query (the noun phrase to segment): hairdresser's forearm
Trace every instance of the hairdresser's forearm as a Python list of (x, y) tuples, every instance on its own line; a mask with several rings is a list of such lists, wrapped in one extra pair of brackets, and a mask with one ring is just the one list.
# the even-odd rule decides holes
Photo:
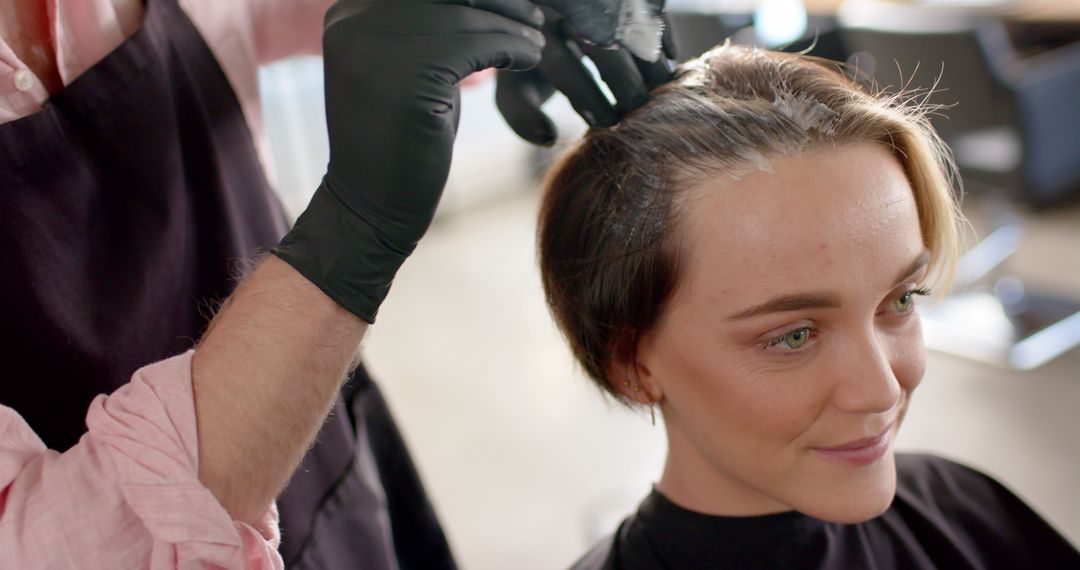
[(236, 520), (255, 523), (283, 488), (325, 420), (368, 325), (345, 310), (280, 259), (269, 255), (227, 302), (196, 351), (192, 365), (199, 454), (199, 477)]

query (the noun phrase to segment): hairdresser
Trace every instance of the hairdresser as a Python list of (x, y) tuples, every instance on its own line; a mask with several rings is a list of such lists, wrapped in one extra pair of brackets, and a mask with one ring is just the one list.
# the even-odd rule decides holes
[[(356, 360), (357, 347), (398, 269), (429, 225), (446, 177), (459, 113), (458, 81), (479, 69), (526, 70), (541, 60), (541, 14), (526, 0), (341, 0), (326, 16), (323, 42), (331, 160), (323, 183), (294, 227), (222, 304), (208, 328), (204, 319), (229, 292), (228, 266), (278, 242), (285, 230), (281, 210), (270, 192), (246, 117), (236, 60), (251, 52), (252, 37), (224, 27), (205, 34), (224, 13), (205, 9), (201, 21), (190, 12), (196, 2), (153, 0), (141, 4), (101, 1), (80, 12), (67, 3), (0, 2), (0, 194), (3, 205), (3, 353), (9, 373), (0, 391), (0, 566), (17, 568), (282, 567), (448, 568), (455, 564), (383, 402), (362, 369), (343, 382)], [(575, 60), (565, 73), (549, 63), (526, 75), (500, 78), (500, 108), (537, 139), (554, 135), (538, 108), (554, 87), (586, 85)], [(573, 56), (572, 27), (615, 34), (634, 26), (585, 21), (603, 10), (578, 12), (568, 3), (551, 12), (546, 32), (559, 34), (560, 54)], [(304, 20), (283, 9), (263, 40), (285, 37)], [(601, 108), (588, 113), (594, 121), (610, 121)], [(276, 50), (272, 42), (255, 42), (260, 52)], [(183, 351), (205, 329), (196, 351)], [(630, 86), (640, 90), (647, 84), (636, 75)]]

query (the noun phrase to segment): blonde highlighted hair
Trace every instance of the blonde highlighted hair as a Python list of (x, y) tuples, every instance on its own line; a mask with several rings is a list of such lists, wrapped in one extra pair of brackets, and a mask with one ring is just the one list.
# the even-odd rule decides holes
[(806, 56), (724, 44), (680, 66), (673, 80), (654, 91), (649, 102), (609, 129), (594, 129), (560, 158), (545, 180), (538, 232), (541, 273), (549, 307), (584, 370), (603, 389), (618, 396), (607, 378), (613, 364), (631, 358), (640, 338), (656, 325), (679, 281), (681, 258), (674, 227), (678, 222), (679, 196), (695, 179), (739, 172), (777, 155), (794, 155), (811, 146), (875, 142), (887, 148), (901, 164), (913, 190), (924, 241), (931, 254), (931, 271), (939, 285), (948, 285), (957, 255), (960, 215), (957, 202), (958, 178), (947, 148), (929, 124), (926, 107), (913, 95), (881, 95), (846, 77), (837, 63)]

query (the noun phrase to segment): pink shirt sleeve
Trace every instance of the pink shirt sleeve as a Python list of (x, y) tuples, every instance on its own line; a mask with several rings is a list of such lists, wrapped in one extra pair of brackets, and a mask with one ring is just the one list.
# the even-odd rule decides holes
[(88, 431), (77, 445), (62, 454), (48, 449), (15, 410), (0, 405), (0, 549), (5, 567), (106, 569), (125, 568), (222, 568), (281, 569), (284, 564), (276, 549), (279, 542), (276, 507), (271, 504), (259, 529), (232, 519), (209, 490), (198, 481), (198, 444), (190, 370), (192, 351), (138, 370), (129, 383), (109, 396), (98, 396), (91, 404), (86, 420)]

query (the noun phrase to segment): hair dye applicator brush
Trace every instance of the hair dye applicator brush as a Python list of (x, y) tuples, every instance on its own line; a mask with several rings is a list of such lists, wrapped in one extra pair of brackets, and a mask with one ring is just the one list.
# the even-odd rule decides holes
[(602, 47), (611, 47), (618, 43), (640, 59), (654, 63), (661, 55), (661, 39), (666, 25), (660, 15), (664, 3), (647, 0), (537, 0), (537, 4), (546, 5), (561, 13), (576, 34), (590, 43)]

